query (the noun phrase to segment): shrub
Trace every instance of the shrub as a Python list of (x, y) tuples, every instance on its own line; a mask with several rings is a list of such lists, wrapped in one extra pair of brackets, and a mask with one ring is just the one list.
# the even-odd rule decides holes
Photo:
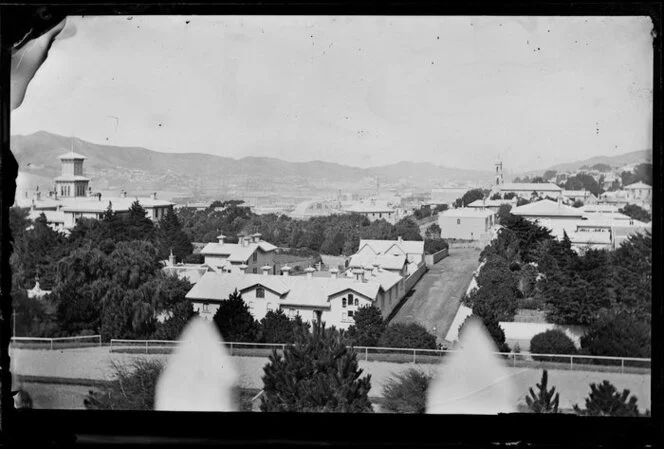
[[(554, 329), (543, 332), (536, 335), (531, 339), (530, 346), (530, 352), (536, 354), (561, 354), (572, 355), (577, 353), (576, 347), (571, 339), (562, 331)], [(534, 359), (540, 361), (569, 362), (569, 358), (563, 357), (547, 357), (533, 356)]]
[(230, 295), (228, 300), (222, 301), (213, 318), (213, 320), (224, 340), (228, 342), (255, 342), (258, 338), (259, 326), (251, 314), (248, 307), (244, 302), (240, 294), (236, 291)]
[(637, 399), (634, 395), (628, 399), (630, 391), (626, 389), (621, 393), (617, 391), (616, 387), (608, 381), (604, 380), (601, 384), (590, 384), (591, 391), (585, 401), (586, 409), (581, 409), (578, 405), (574, 405), (574, 410), (577, 414), (585, 416), (626, 416), (636, 417), (640, 416), (637, 404)]
[(388, 326), (378, 342), (378, 346), (383, 347), (405, 348), (424, 349), (437, 349), (436, 337), (428, 332), (424, 327), (416, 323), (396, 323)]
[(114, 364), (115, 379), (98, 391), (90, 391), (88, 395), (84, 400), (84, 404), (87, 409), (108, 410), (154, 410), (155, 391), (157, 380), (164, 366), (160, 360), (137, 359), (128, 367)]
[(530, 411), (536, 413), (558, 413), (559, 401), (559, 393), (555, 393), (555, 387), (553, 387), (549, 390), (547, 389), (548, 377), (547, 370), (543, 370), (542, 378), (540, 383), (536, 385), (538, 389), (538, 393), (536, 395), (531, 386), (529, 389), (530, 396), (526, 396), (526, 403)]
[(528, 297), (526, 298), (521, 298), (517, 300), (517, 305), (518, 309), (533, 310), (546, 310), (546, 304), (543, 300), (536, 298)]
[[(588, 354), (596, 356), (633, 357), (647, 358), (651, 357), (651, 329), (649, 324), (624, 313), (592, 325), (588, 332), (581, 340), (581, 346)], [(615, 361), (596, 359), (593, 363), (600, 364), (616, 363)]]
[(358, 366), (356, 353), (348, 349), (344, 343), (341, 333), (333, 329), (325, 329), (324, 324), (317, 324), (311, 333), (300, 333), (295, 344), (287, 346), (282, 355), (274, 351), (264, 369), (264, 392), (261, 398), (260, 411), (307, 412), (373, 412), (368, 396), (371, 385), (369, 375), (360, 378), (362, 371)]
[(295, 340), (293, 322), (280, 310), (276, 311), (268, 311), (265, 317), (261, 320), (260, 335), (261, 342), (270, 343), (293, 343)]
[(432, 238), (430, 239), (428, 238), (424, 240), (424, 248), (425, 254), (432, 254), (449, 248), (449, 244), (446, 240), (439, 238)]
[(467, 325), (472, 321), (477, 319), (481, 320), (496, 346), (498, 352), (505, 353), (510, 352), (510, 349), (505, 340), (505, 335), (503, 330), (500, 326), (498, 321), (493, 316), (489, 315), (485, 317), (477, 316), (474, 313), (466, 318), (459, 328), (458, 333), (460, 339)]
[(350, 343), (355, 346), (376, 346), (381, 336), (386, 329), (386, 325), (382, 317), (381, 313), (374, 305), (366, 307), (363, 307), (358, 310), (354, 317), (355, 324), (348, 329), (346, 335)]
[(427, 391), (431, 381), (432, 376), (414, 368), (409, 368), (408, 370), (395, 376), (387, 381), (383, 389), (383, 408), (389, 412), (398, 413), (425, 413), (426, 407)]

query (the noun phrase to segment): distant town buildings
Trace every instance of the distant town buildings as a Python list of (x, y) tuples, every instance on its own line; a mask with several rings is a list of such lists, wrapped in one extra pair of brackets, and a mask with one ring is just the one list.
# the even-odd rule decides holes
[(238, 235), (239, 240), (238, 243), (228, 243), (224, 242), (225, 236), (219, 234), (217, 243), (209, 243), (199, 252), (205, 257), (205, 264), (217, 272), (224, 273), (251, 273), (255, 274), (267, 270), (269, 274), (274, 273), (276, 266), (274, 263), (274, 257), (277, 247), (261, 239), (261, 234), (256, 233), (251, 235)]
[(354, 213), (362, 215), (366, 217), (371, 221), (383, 219), (392, 224), (396, 223), (404, 217), (403, 211), (399, 208), (391, 205), (386, 202), (370, 199), (371, 200), (356, 203), (346, 208), (345, 211), (349, 213)]
[(557, 198), (562, 195), (563, 189), (555, 184), (549, 183), (503, 183), (493, 187), (492, 194), (499, 193), (503, 198), (505, 194), (512, 193), (522, 198), (529, 199), (535, 194), (539, 197), (544, 197), (548, 196), (553, 198)]
[(494, 200), (488, 199), (479, 199), (467, 205), (468, 208), (481, 209), (489, 209), (497, 213), (501, 205), (508, 205), (512, 207), (516, 207), (517, 202), (517, 198), (513, 197), (512, 199), (498, 199)]
[[(406, 241), (400, 237), (396, 240), (360, 240), (358, 251), (351, 257), (350, 268), (363, 268), (367, 266), (374, 266), (406, 276), (418, 270), (424, 263), (424, 241)], [(406, 273), (403, 272), (404, 266), (402, 263), (406, 264)]]

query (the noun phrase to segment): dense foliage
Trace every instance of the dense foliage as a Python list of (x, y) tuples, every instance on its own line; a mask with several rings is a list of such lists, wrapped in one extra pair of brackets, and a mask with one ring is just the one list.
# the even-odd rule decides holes
[(486, 329), (496, 346), (497, 351), (503, 353), (510, 352), (510, 349), (506, 342), (504, 331), (500, 326), (495, 314), (490, 313), (486, 309), (480, 308), (477, 312), (474, 308), (472, 315), (468, 316), (460, 326), (458, 332), (459, 339), (461, 339), (468, 325), (473, 321), (479, 319)]
[(394, 323), (389, 325), (379, 339), (378, 346), (382, 347), (405, 348), (430, 349), (437, 349), (436, 337), (428, 332), (422, 325), (415, 323)]
[(259, 335), (259, 324), (253, 317), (248, 307), (236, 289), (229, 297), (228, 299), (221, 302), (213, 318), (213, 320), (224, 340), (230, 342), (256, 342)]
[(310, 325), (302, 320), (299, 315), (292, 319), (288, 317), (280, 310), (276, 311), (268, 311), (266, 315), (260, 322), (259, 341), (265, 343), (294, 343), (298, 334), (303, 331), (309, 331)]
[(454, 206), (455, 208), (466, 207), (474, 201), (483, 199), (487, 197), (490, 191), (485, 189), (472, 189), (464, 193), (462, 197), (455, 200)]
[(115, 378), (98, 391), (90, 391), (84, 402), (86, 409), (99, 410), (154, 410), (156, 385), (159, 375), (163, 370), (164, 366), (161, 361), (154, 359), (137, 359), (129, 366), (114, 365)]
[(358, 366), (356, 353), (347, 347), (341, 334), (334, 329), (325, 329), (325, 325), (317, 324), (311, 333), (305, 332), (298, 334), (296, 343), (286, 347), (283, 356), (274, 351), (264, 369), (264, 393), (261, 397), (261, 411), (280, 412), (341, 412), (345, 413), (373, 411), (368, 395), (371, 386), (370, 375), (361, 377), (362, 371)]
[(430, 239), (428, 238), (424, 240), (424, 251), (426, 255), (434, 254), (438, 252), (449, 248), (449, 244), (446, 240), (439, 238), (434, 238)]
[(590, 192), (597, 197), (603, 192), (603, 190), (599, 183), (595, 180), (593, 176), (583, 173), (579, 173), (573, 176), (568, 177), (564, 187), (567, 190), (586, 190)]
[(427, 396), (427, 391), (432, 379), (432, 376), (414, 368), (410, 368), (404, 372), (398, 374), (388, 380), (383, 387), (383, 399), (382, 408), (388, 412), (397, 413), (413, 413), (422, 414), (426, 412)]
[[(572, 355), (577, 352), (574, 342), (563, 332), (554, 328), (538, 334), (533, 337), (530, 342), (530, 352), (534, 354), (559, 354)], [(569, 358), (544, 357), (536, 356), (532, 356), (536, 360), (558, 362), (569, 362)]]
[(379, 309), (372, 305), (358, 309), (354, 316), (354, 324), (350, 326), (346, 333), (349, 342), (354, 346), (377, 346), (380, 339), (386, 328), (386, 324)]
[(640, 416), (636, 396), (629, 396), (630, 391), (626, 389), (621, 392), (618, 391), (615, 386), (605, 379), (601, 384), (590, 384), (591, 391), (585, 401), (585, 409), (581, 409), (578, 405), (574, 405), (574, 411), (578, 414), (586, 416), (611, 416), (634, 417)]
[(634, 183), (641, 182), (649, 185), (653, 185), (652, 179), (653, 167), (652, 163), (643, 163), (636, 166), (631, 172), (627, 171), (623, 171), (621, 174), (621, 180), (623, 187)]
[(651, 214), (647, 211), (639, 206), (634, 204), (628, 204), (621, 209), (620, 208), (618, 212), (626, 215), (633, 219), (638, 220), (645, 223), (650, 222), (652, 218)]

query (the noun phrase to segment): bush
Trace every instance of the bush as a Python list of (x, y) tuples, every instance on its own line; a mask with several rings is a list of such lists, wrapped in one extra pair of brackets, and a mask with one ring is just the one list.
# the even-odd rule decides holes
[(585, 416), (609, 416), (636, 417), (640, 416), (637, 404), (637, 399), (634, 395), (628, 399), (630, 391), (626, 389), (621, 393), (617, 391), (616, 387), (608, 381), (604, 380), (601, 384), (590, 384), (591, 391), (589, 395), (585, 400), (586, 409), (581, 409), (578, 405), (574, 405), (574, 410), (577, 414)]
[(362, 371), (358, 366), (356, 353), (348, 349), (344, 343), (341, 333), (333, 329), (325, 329), (324, 324), (317, 324), (312, 333), (299, 333), (296, 344), (287, 346), (282, 355), (274, 351), (264, 369), (264, 392), (261, 398), (260, 411), (275, 412), (373, 412), (368, 395), (371, 386), (370, 375), (360, 378)]
[(510, 348), (505, 341), (505, 335), (503, 330), (500, 326), (498, 321), (494, 317), (490, 315), (483, 317), (473, 314), (466, 318), (459, 328), (458, 333), (459, 339), (460, 339), (467, 325), (472, 321), (478, 319), (482, 322), (496, 346), (497, 351), (503, 353), (510, 352)]
[(241, 296), (236, 289), (230, 296), (228, 300), (222, 301), (213, 318), (213, 320), (225, 342), (256, 342), (258, 338), (259, 326), (251, 314), (248, 307), (244, 302)]
[(346, 335), (350, 343), (354, 346), (376, 346), (381, 336), (386, 329), (386, 325), (382, 317), (381, 313), (374, 305), (366, 307), (363, 307), (358, 310), (354, 317), (355, 324), (348, 329)]
[(383, 408), (387, 411), (395, 413), (425, 413), (426, 409), (427, 395), (427, 391), (431, 381), (432, 376), (414, 368), (410, 368), (404, 372), (395, 376), (387, 381), (383, 389)]
[(378, 346), (383, 347), (403, 348), (424, 349), (437, 349), (436, 337), (428, 332), (424, 327), (416, 323), (403, 324), (405, 323), (396, 323), (388, 326), (378, 342)]
[(267, 343), (293, 343), (295, 340), (295, 331), (293, 323), (281, 310), (275, 311), (268, 311), (265, 317), (261, 320), (260, 335), (260, 341)]
[(517, 300), (517, 305), (518, 309), (533, 310), (546, 310), (546, 304), (543, 300), (535, 298), (529, 297), (527, 298), (522, 298)]
[(107, 410), (154, 410), (155, 393), (157, 380), (164, 367), (163, 363), (158, 360), (137, 359), (128, 367), (114, 365), (115, 379), (98, 392), (90, 391), (84, 402), (86, 409)]
[[(536, 354), (560, 354), (573, 355), (577, 353), (576, 347), (573, 342), (564, 332), (555, 329), (546, 331), (536, 335), (531, 339), (530, 346), (530, 352)], [(534, 359), (540, 361), (569, 362), (569, 358), (563, 357), (547, 357), (533, 356)]]
[(424, 239), (424, 248), (425, 254), (433, 254), (442, 250), (449, 249), (449, 244), (446, 240), (439, 238), (435, 238), (431, 239)]
[[(649, 324), (641, 320), (634, 318), (627, 314), (621, 314), (606, 320), (602, 320), (590, 328), (588, 332), (581, 340), (581, 345), (585, 352), (591, 355), (598, 356), (627, 357), (651, 358), (651, 328)], [(617, 363), (616, 361), (596, 359), (592, 363), (601, 364)]]
[(538, 393), (536, 394), (531, 387), (529, 391), (530, 396), (526, 396), (526, 402), (529, 410), (534, 413), (558, 413), (559, 401), (559, 393), (555, 393), (555, 387), (551, 387), (550, 391), (547, 387), (548, 379), (548, 375), (547, 370), (543, 370), (542, 378), (540, 383), (536, 385), (538, 389)]

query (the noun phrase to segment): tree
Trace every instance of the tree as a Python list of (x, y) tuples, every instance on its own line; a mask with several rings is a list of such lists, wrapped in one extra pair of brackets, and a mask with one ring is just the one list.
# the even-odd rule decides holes
[(653, 165), (650, 163), (643, 163), (636, 166), (631, 172), (627, 171), (623, 171), (620, 176), (622, 185), (625, 186), (635, 183), (640, 182), (650, 185), (652, 185), (652, 179)]
[(268, 311), (266, 315), (260, 322), (260, 341), (267, 343), (293, 343), (295, 340), (295, 331), (293, 322), (280, 310), (276, 311)]
[(420, 229), (418, 225), (412, 220), (408, 218), (404, 218), (395, 224), (394, 228), (394, 232), (404, 240), (417, 241), (422, 241), (423, 239), (420, 233)]
[(583, 207), (584, 205), (584, 203), (583, 202), (579, 200), (575, 200), (573, 204), (572, 203), (572, 207), (577, 208)]
[(435, 238), (433, 239), (425, 239), (424, 244), (424, 251), (426, 255), (434, 254), (438, 252), (449, 248), (449, 243), (443, 239), (439, 238)]
[(355, 352), (348, 349), (344, 343), (342, 335), (334, 329), (325, 329), (324, 324), (317, 323), (312, 334), (300, 334), (295, 344), (286, 347), (283, 356), (275, 350), (264, 368), (264, 385), (260, 408), (263, 412), (341, 412), (345, 413), (373, 411), (368, 395), (371, 386), (370, 375), (360, 378), (362, 371), (358, 366), (357, 356)]
[(508, 200), (510, 200), (518, 196), (516, 194), (515, 192), (508, 192), (503, 195), (503, 199)]
[(440, 238), (441, 233), (441, 229), (439, 225), (437, 223), (433, 223), (426, 229), (425, 234), (425, 238), (427, 239), (431, 239)]
[(609, 416), (636, 417), (640, 416), (637, 404), (637, 398), (634, 396), (629, 397), (630, 391), (626, 389), (619, 393), (615, 386), (605, 379), (601, 384), (590, 383), (591, 391), (585, 401), (585, 409), (581, 409), (578, 405), (574, 405), (574, 410), (577, 414), (585, 416)]
[(497, 321), (510, 321), (514, 316), (518, 305), (517, 298), (518, 286), (517, 277), (510, 268), (510, 264), (503, 258), (496, 256), (489, 256), (485, 262), (476, 279), (478, 287), (463, 298), (464, 304), (474, 309), (474, 313), (484, 319), (490, 318), (489, 315)]
[(533, 183), (546, 183), (546, 180), (541, 176), (536, 176), (532, 178), (530, 182)]
[(153, 222), (146, 216), (147, 214), (144, 208), (140, 204), (138, 200), (135, 200), (132, 204), (127, 215), (122, 215), (123, 232), (124, 236), (123, 240), (141, 240), (154, 241), (155, 235), (155, 228)]
[(157, 232), (157, 239), (159, 251), (159, 258), (163, 260), (169, 257), (171, 249), (177, 260), (181, 261), (193, 253), (193, 247), (189, 238), (185, 232), (177, 216), (173, 210), (169, 209), (166, 214), (161, 220), (158, 225)]
[(618, 212), (626, 215), (633, 219), (648, 223), (652, 220), (651, 214), (639, 206), (634, 204), (628, 204), (618, 211)]
[(611, 165), (604, 163), (599, 163), (595, 164), (590, 167), (592, 170), (596, 170), (602, 172), (610, 172), (612, 169)]
[(537, 394), (534, 392), (532, 386), (529, 390), (530, 396), (526, 396), (526, 402), (529, 409), (535, 413), (558, 413), (559, 401), (559, 393), (555, 393), (555, 387), (547, 388), (548, 378), (547, 370), (543, 370), (541, 381), (537, 386), (538, 390)]
[(509, 218), (510, 212), (512, 208), (513, 207), (509, 204), (501, 204), (498, 209), (497, 216), (498, 222), (502, 224), (505, 221)]
[(381, 313), (374, 305), (359, 308), (354, 317), (354, 324), (350, 326), (347, 332), (347, 336), (350, 342), (355, 346), (376, 346), (386, 328), (386, 324), (383, 319)]
[(427, 392), (432, 379), (431, 374), (426, 374), (422, 371), (414, 368), (410, 368), (404, 372), (398, 374), (387, 381), (383, 388), (383, 409), (393, 413), (415, 413), (422, 414), (426, 412)]
[(257, 323), (250, 312), (241, 295), (236, 289), (229, 297), (228, 300), (222, 301), (213, 318), (213, 320), (222, 336), (225, 341), (230, 342), (254, 342), (257, 340), (259, 328)]
[(484, 199), (489, 192), (488, 190), (480, 189), (473, 189), (464, 193), (462, 198), (455, 200), (455, 207), (467, 207), (471, 203), (477, 200)]
[(594, 323), (581, 339), (581, 347), (588, 353), (594, 356), (651, 358), (651, 325), (647, 322), (631, 316), (626, 311), (613, 316), (609, 316)]
[(596, 180), (591, 175), (583, 173), (579, 173), (574, 176), (568, 177), (568, 178), (565, 184), (565, 190), (585, 190), (590, 191), (593, 195), (598, 196), (603, 192), (602, 188)]
[(500, 193), (496, 193), (494, 194), (489, 198), (492, 200), (498, 200), (502, 199)]
[[(574, 355), (577, 351), (573, 341), (563, 332), (557, 329), (553, 329), (537, 334), (531, 339), (530, 346), (530, 352), (534, 354), (555, 354)], [(548, 357), (532, 356), (535, 360), (559, 362), (569, 362), (569, 358), (561, 357)]]
[(383, 347), (403, 348), (426, 349), (437, 349), (436, 337), (428, 332), (422, 325), (415, 323), (394, 323), (389, 325), (379, 339), (378, 346)]
[(517, 207), (519, 207), (530, 203), (530, 201), (524, 198), (519, 197), (517, 200)]
[(543, 177), (547, 182), (555, 178), (557, 174), (557, 171), (555, 170), (546, 170), (543, 175)]

